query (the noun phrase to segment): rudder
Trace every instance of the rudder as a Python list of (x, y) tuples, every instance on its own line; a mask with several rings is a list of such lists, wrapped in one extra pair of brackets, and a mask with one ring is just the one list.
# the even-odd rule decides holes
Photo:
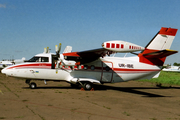
[(145, 48), (150, 49), (159, 50), (170, 49), (171, 45), (176, 34), (178, 29), (172, 28), (168, 28), (162, 27), (158, 33), (156, 35), (148, 44)]
[(178, 29), (172, 28), (166, 28), (162, 27), (160, 30), (154, 37), (147, 45), (145, 48), (145, 50), (141, 52), (138, 56), (139, 56), (139, 61), (143, 63), (154, 65), (161, 66), (163, 65), (167, 56), (178, 52), (176, 51), (169, 50), (174, 39)]

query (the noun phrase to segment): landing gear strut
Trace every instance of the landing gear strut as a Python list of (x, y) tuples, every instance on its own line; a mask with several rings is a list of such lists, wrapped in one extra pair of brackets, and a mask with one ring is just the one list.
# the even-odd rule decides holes
[(93, 84), (89, 82), (82, 82), (78, 81), (79, 83), (82, 87), (82, 89), (87, 90), (92, 90), (93, 88)]
[(28, 84), (30, 84), (31, 79), (30, 81), (30, 79), (26, 79), (25, 83)]

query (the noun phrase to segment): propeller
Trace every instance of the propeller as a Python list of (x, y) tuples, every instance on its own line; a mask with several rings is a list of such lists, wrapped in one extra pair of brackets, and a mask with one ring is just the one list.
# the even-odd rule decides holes
[(46, 52), (47, 53), (49, 53), (49, 47), (47, 47)]
[(58, 60), (56, 63), (56, 75), (58, 72), (58, 70), (60, 62)]
[(44, 48), (44, 53), (46, 53), (46, 48)]
[(56, 54), (57, 58), (56, 67), (56, 75), (58, 72), (59, 65), (62, 60), (60, 58), (61, 56), (59, 54), (61, 50), (61, 44), (60, 42), (58, 47), (58, 45), (55, 45)]
[(44, 53), (49, 53), (49, 47), (45, 48), (44, 49)]
[(59, 43), (59, 46), (55, 45), (56, 55), (59, 55), (61, 48), (61, 43)]
[[(59, 47), (57, 44), (55, 47), (56, 52), (56, 56), (57, 60), (55, 70), (56, 68), (56, 75), (58, 72), (59, 67), (62, 68), (62, 64), (63, 65), (67, 66), (65, 65), (69, 66), (73, 66), (77, 63), (74, 61), (69, 61), (65, 60), (63, 54), (59, 54), (61, 50), (61, 43), (59, 43)], [(67, 48), (67, 51), (71, 51), (73, 49), (71, 48), (73, 47), (69, 46), (65, 48)]]

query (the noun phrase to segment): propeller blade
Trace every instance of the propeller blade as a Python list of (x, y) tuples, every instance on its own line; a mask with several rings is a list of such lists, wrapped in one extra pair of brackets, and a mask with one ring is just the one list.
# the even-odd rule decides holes
[(59, 53), (61, 49), (61, 43), (59, 43), (58, 52)]
[(58, 47), (59, 46), (55, 45), (55, 50), (57, 54), (58, 51)]
[(44, 48), (44, 53), (46, 53), (46, 48)]
[(55, 45), (56, 54), (59, 54), (61, 49), (61, 43), (59, 43), (59, 46)]
[(56, 69), (55, 67), (56, 71), (56, 75), (58, 72), (58, 70), (60, 66), (60, 61), (57, 61), (56, 64)]
[(46, 52), (47, 53), (49, 53), (49, 47), (47, 47)]
[(61, 48), (61, 43), (59, 43), (59, 46), (55, 45), (56, 54), (58, 59), (57, 63), (56, 64), (56, 75), (58, 73), (59, 65), (62, 60), (59, 58), (61, 56), (59, 55)]
[(57, 60), (56, 69), (56, 75), (58, 72), (59, 64)]

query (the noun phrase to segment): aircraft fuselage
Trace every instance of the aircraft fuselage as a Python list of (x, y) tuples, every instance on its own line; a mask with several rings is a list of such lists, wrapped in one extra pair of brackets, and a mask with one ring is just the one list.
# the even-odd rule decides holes
[(98, 60), (82, 65), (72, 67), (68, 66), (64, 66), (60, 68), (58, 68), (58, 72), (56, 74), (56, 70), (52, 62), (52, 55), (49, 54), (48, 59), (49, 57), (49, 62), (38, 62), (40, 61), (34, 62), (29, 62), (16, 65), (8, 67), (5, 69), (3, 69), (2, 73), (6, 71), (6, 75), (21, 78), (30, 79), (51, 80), (56, 80), (60, 81), (63, 80), (69, 82), (73, 82), (74, 78), (83, 78), (96, 80), (100, 82), (101, 83), (113, 83), (127, 81), (132, 80), (136, 80), (148, 78), (151, 78), (157, 74), (161, 69), (160, 67), (153, 65), (146, 64), (142, 63), (139, 62), (139, 58), (137, 57), (128, 57), (124, 58), (118, 57), (109, 57), (99, 58)]

